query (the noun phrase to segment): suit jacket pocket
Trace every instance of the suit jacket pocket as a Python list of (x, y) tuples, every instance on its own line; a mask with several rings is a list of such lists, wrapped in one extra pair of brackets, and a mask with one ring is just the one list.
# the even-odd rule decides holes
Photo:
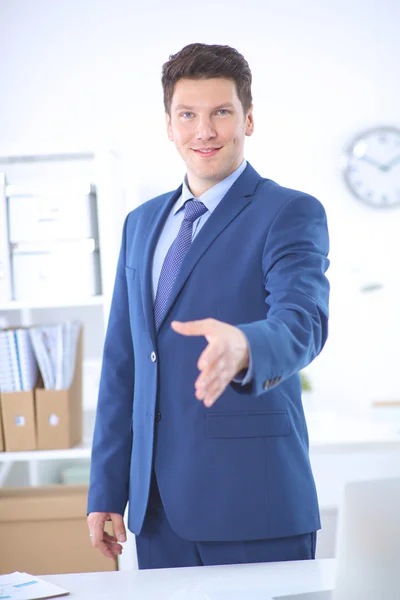
[(274, 412), (252, 413), (220, 414), (216, 413), (206, 415), (206, 437), (211, 438), (249, 438), (260, 437), (283, 436), (289, 435), (291, 431), (290, 423), (287, 411), (272, 411)]

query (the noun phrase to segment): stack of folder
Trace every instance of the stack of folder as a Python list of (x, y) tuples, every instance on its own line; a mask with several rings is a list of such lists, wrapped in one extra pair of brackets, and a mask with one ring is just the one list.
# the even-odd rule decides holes
[(38, 367), (28, 329), (17, 329), (15, 330), (0, 331), (0, 390), (3, 392), (16, 392), (32, 390), (35, 386), (38, 378)]
[(71, 448), (82, 440), (82, 324), (77, 321), (68, 321), (59, 324), (25, 329), (0, 330), (0, 429), (4, 435), (4, 441), (0, 440), (0, 450), (13, 451), (44, 449)]
[(44, 389), (60, 390), (68, 388), (71, 384), (75, 367), (77, 347), (81, 324), (76, 321), (67, 321), (60, 324), (23, 329), (7, 330), (0, 331), (0, 392), (16, 392), (33, 390), (37, 382), (39, 369), (42, 374)]

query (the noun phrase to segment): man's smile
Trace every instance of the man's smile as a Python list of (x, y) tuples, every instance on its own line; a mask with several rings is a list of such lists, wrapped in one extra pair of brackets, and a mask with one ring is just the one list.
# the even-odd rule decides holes
[(222, 148), (220, 147), (215, 147), (213, 148), (206, 148), (196, 149), (192, 148), (192, 149), (197, 155), (202, 157), (205, 158), (209, 158), (216, 155), (219, 150)]

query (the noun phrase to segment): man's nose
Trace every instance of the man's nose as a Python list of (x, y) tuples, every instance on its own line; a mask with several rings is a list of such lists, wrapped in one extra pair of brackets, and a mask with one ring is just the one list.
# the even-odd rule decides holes
[(196, 139), (200, 139), (205, 140), (212, 138), (216, 136), (215, 128), (213, 126), (211, 119), (207, 117), (199, 119), (198, 125), (196, 133)]

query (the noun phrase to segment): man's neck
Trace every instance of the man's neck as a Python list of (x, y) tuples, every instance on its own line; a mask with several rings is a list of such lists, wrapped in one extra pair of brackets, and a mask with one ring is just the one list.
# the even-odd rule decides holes
[(217, 179), (203, 180), (196, 178), (191, 177), (189, 173), (186, 174), (186, 183), (190, 191), (196, 199), (198, 198), (207, 191), (231, 175), (235, 171), (239, 168), (243, 161), (243, 156), (239, 163), (227, 174), (221, 179)]

